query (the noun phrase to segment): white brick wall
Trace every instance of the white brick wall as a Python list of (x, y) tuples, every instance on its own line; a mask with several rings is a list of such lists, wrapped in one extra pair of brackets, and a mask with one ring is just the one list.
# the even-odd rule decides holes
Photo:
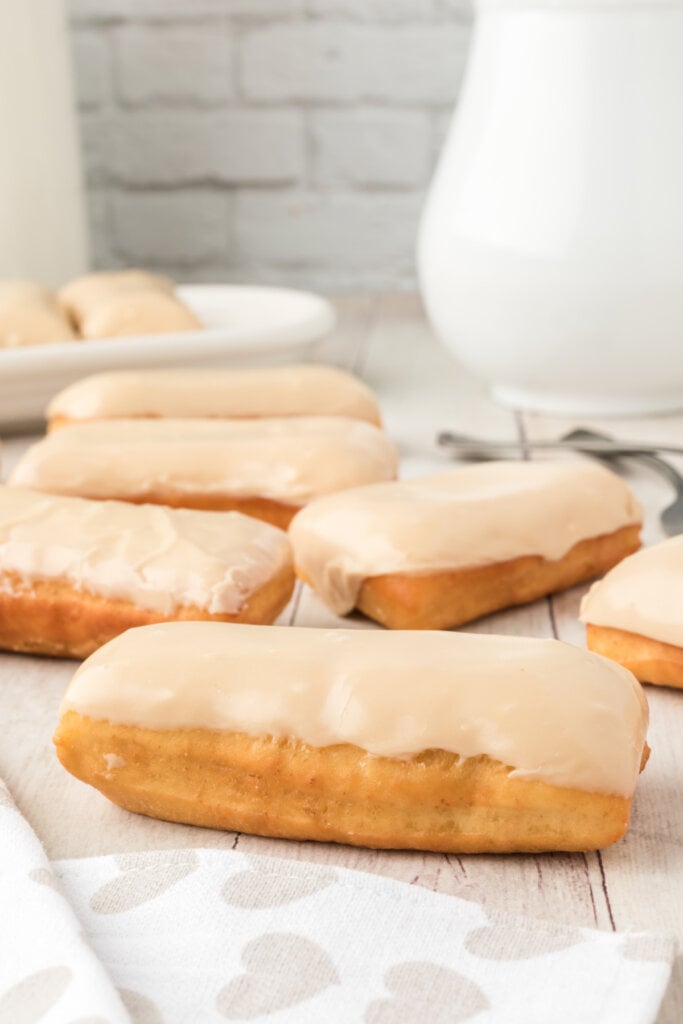
[(470, 0), (71, 0), (73, 51), (95, 260), (102, 267), (144, 262), (186, 279), (285, 281), (316, 287), (408, 287), (414, 282), (414, 238), (423, 197), (461, 79), (471, 22)]
[(156, 193), (134, 192), (122, 192), (113, 197), (111, 208), (112, 213), (111, 232), (113, 251), (127, 263), (141, 262), (148, 265), (171, 269), (200, 267), (219, 264), (228, 258), (231, 242), (227, 227), (232, 219), (230, 215), (231, 197), (224, 192), (203, 190), (183, 190)]
[(247, 99), (258, 102), (353, 102), (367, 100), (404, 105), (450, 103), (454, 95), (466, 37), (462, 26), (372, 26), (323, 21), (315, 23), (259, 28), (247, 33), (242, 44), (241, 61), (242, 84)]
[(312, 182), (319, 191), (346, 186), (379, 189), (420, 189), (431, 170), (430, 148), (432, 128), (430, 116), (425, 111), (356, 108), (350, 109), (321, 110), (312, 113), (309, 123), (309, 133), (312, 146)]
[(161, 33), (158, 26), (124, 27), (113, 32), (114, 68), (116, 95), (122, 106), (140, 106), (159, 103), (185, 105), (225, 105), (234, 99), (233, 39), (225, 32), (215, 30), (215, 26), (198, 28), (170, 25)]
[(305, 169), (305, 135), (302, 114), (293, 110), (240, 110), (212, 111), (163, 108), (156, 110), (118, 112), (101, 116), (86, 115), (81, 122), (88, 178), (98, 185), (109, 184), (126, 188), (170, 188), (188, 185), (284, 184), (300, 181)]

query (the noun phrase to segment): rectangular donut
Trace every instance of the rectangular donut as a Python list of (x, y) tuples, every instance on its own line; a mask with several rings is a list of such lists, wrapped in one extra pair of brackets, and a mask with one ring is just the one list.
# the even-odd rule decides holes
[(381, 426), (380, 413), (375, 396), (365, 384), (352, 375), (335, 367), (318, 365), (299, 365), (243, 369), (195, 369), (133, 370), (104, 373), (82, 379), (66, 388), (53, 398), (46, 412), (50, 430), (72, 423), (98, 419), (151, 417), (172, 418), (216, 417), (221, 418), (237, 418), (327, 415), (365, 420)]
[(436, 632), (337, 630), (174, 622), (129, 631), (95, 653), (77, 671), (63, 699), (54, 741), (63, 767), (125, 809), (165, 820), (300, 840), (324, 840), (371, 847), (475, 853), (598, 849), (619, 839), (626, 831), (635, 784), (646, 757), (647, 706), (640, 683), (625, 669), (560, 641)]
[(74, 324), (78, 325), (90, 312), (118, 295), (137, 292), (156, 292), (162, 294), (173, 295), (175, 286), (169, 278), (139, 269), (132, 268), (124, 270), (91, 272), (72, 280), (62, 287), (58, 295), (58, 301), (65, 312)]
[(587, 643), (590, 649), (622, 664), (635, 674), (638, 679), (652, 684), (683, 688), (683, 536), (675, 536), (663, 542), (644, 549), (624, 560), (593, 586), (582, 602), (580, 617), (586, 625)]
[(162, 276), (135, 269), (119, 271), (94, 272), (72, 281), (63, 288), (59, 295), (60, 302), (83, 339), (93, 339), (198, 330), (203, 326), (191, 310), (176, 297), (173, 282)]
[(257, 623), (271, 623), (290, 600), (294, 580), (289, 543), (283, 531), (237, 513), (210, 513), (50, 496), (16, 488), (0, 487), (0, 649), (82, 658), (130, 627), (177, 619), (209, 619)]
[(507, 607), (526, 603), (599, 575), (639, 547), (642, 512), (626, 484), (617, 475), (596, 464), (579, 460), (547, 462), (488, 462), (425, 477), (358, 488), (316, 500), (296, 516), (290, 528), (297, 572), (335, 613), (343, 615), (356, 608), (389, 628), (438, 629), (454, 627)]
[(54, 294), (48, 289), (29, 281), (16, 280), (0, 282), (0, 348), (9, 348), (56, 343), (76, 340), (76, 335), (69, 321), (60, 307)]
[(53, 432), (28, 450), (10, 475), (10, 484), (51, 493), (210, 510), (236, 510), (286, 528), (294, 514), (313, 498), (340, 489), (395, 477), (399, 457), (385, 433), (367, 422), (343, 417), (287, 417), (256, 419), (116, 419), (86, 422)]

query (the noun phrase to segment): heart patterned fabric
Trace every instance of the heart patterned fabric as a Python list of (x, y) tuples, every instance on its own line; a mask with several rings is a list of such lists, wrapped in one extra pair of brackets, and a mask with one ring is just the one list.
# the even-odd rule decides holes
[(478, 904), (359, 872), (217, 850), (149, 852), (49, 863), (37, 840), (0, 783), (0, 1024), (225, 1024), (234, 1020), (275, 1024), (493, 1024), (557, 1024), (654, 1024), (670, 973), (674, 945), (663, 936), (605, 933), (486, 913)]

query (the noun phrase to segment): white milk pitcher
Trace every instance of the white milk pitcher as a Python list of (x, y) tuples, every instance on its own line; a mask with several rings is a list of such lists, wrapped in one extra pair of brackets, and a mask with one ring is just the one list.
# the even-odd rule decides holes
[(490, 385), (496, 397), (507, 405), (559, 413), (632, 414), (683, 408), (683, 0), (479, 0), (475, 31), (464, 86), (424, 212), (418, 247), (419, 274), (427, 311), (439, 336), (457, 358)]
[(64, 0), (0, 0), (0, 278), (32, 278), (53, 287), (84, 271), (88, 263), (84, 202)]

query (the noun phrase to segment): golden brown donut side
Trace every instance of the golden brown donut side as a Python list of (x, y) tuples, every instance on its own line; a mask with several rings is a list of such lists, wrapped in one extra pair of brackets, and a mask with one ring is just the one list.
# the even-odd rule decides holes
[(586, 630), (587, 647), (591, 650), (615, 661), (631, 671), (641, 682), (678, 688), (683, 688), (683, 648), (641, 635), (610, 627), (588, 624)]
[(202, 491), (186, 492), (169, 488), (158, 488), (134, 495), (119, 494), (114, 491), (104, 497), (80, 491), (78, 496), (92, 500), (116, 500), (134, 504), (149, 504), (188, 509), (210, 511), (235, 511), (278, 527), (286, 531), (291, 521), (302, 506), (282, 503), (274, 500), (260, 497), (244, 497), (227, 494), (207, 493)]
[(285, 567), (247, 599), (238, 613), (213, 614), (195, 606), (180, 606), (167, 616), (126, 601), (107, 598), (77, 589), (60, 580), (38, 580), (28, 583), (15, 573), (0, 573), (0, 648), (20, 652), (66, 657), (85, 658), (105, 643), (129, 628), (161, 622), (184, 620), (207, 620), (256, 624), (271, 624), (287, 604), (293, 591), (294, 575), (290, 567)]
[(53, 431), (82, 421), (65, 416), (57, 416), (51, 418), (47, 421), (46, 432), (49, 433)]
[(156, 504), (179, 508), (215, 511), (235, 511), (268, 523), (286, 531), (291, 521), (302, 506), (285, 504), (272, 499), (253, 496), (244, 497), (227, 494), (194, 493), (168, 489), (157, 489), (138, 496), (119, 498), (137, 504)]
[(640, 547), (640, 525), (631, 525), (601, 536), (580, 541), (560, 560), (550, 561), (540, 556), (526, 556), (495, 564), (420, 574), (398, 573), (371, 577), (363, 581), (356, 606), (365, 615), (392, 629), (441, 629), (454, 627), (508, 607), (527, 603), (600, 575)]
[(95, 787), (120, 807), (163, 820), (288, 839), (330, 841), (374, 848), (412, 849), (459, 853), (495, 853), (594, 850), (616, 842), (627, 830), (631, 799), (557, 786), (512, 776), (510, 768), (485, 756), (464, 759), (442, 750), (428, 750), (407, 760), (372, 756), (349, 743), (317, 748), (295, 740), (200, 729), (158, 731), (91, 719), (71, 710), (62, 715), (54, 739), (59, 759), (70, 773)]
[[(50, 417), (47, 423), (47, 433), (69, 426), (93, 421), (99, 417), (76, 418), (63, 415)], [(212, 419), (255, 420), (269, 419), (268, 414), (256, 416), (242, 416), (231, 413), (224, 416), (210, 415), (201, 418)], [(383, 426), (380, 415), (364, 417), (365, 422), (368, 422), (379, 429)], [(157, 419), (166, 418), (155, 414), (147, 414), (143, 416), (136, 416), (135, 419)], [(294, 418), (300, 414), (294, 413), (288, 414), (278, 414), (280, 418)], [(124, 418), (129, 417), (105, 417), (109, 419)]]

